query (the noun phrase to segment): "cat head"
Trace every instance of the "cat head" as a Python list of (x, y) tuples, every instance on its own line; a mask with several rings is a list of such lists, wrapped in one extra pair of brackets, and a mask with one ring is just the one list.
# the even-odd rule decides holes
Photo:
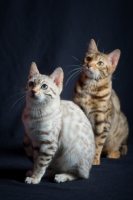
[(83, 71), (89, 79), (93, 79), (98, 81), (99, 79), (103, 79), (111, 75), (115, 70), (118, 63), (120, 57), (120, 53), (121, 53), (119, 49), (117, 49), (108, 54), (104, 54), (98, 51), (97, 45), (93, 39), (91, 39), (88, 48), (88, 52), (87, 52), (85, 57), (83, 61)]
[(29, 73), (28, 80), (26, 87), (26, 96), (28, 100), (37, 103), (42, 103), (51, 102), (49, 101), (55, 99), (59, 97), (62, 90), (63, 84), (63, 76), (64, 78), (63, 70), (60, 68), (55, 69), (55, 70), (50, 76), (42, 75), (39, 72), (37, 67), (35, 63), (33, 62), (31, 65)]

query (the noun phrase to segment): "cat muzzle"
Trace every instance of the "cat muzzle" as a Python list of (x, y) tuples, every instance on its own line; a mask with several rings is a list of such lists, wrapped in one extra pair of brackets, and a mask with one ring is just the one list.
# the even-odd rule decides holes
[(85, 66), (84, 71), (92, 74), (92, 72), (90, 68), (91, 68), (91, 66), (89, 67), (90, 66)]

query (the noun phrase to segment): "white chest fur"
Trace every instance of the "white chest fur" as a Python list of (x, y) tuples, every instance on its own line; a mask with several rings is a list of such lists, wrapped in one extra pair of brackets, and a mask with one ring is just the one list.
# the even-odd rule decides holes
[[(26, 133), (31, 140), (33, 144), (33, 146), (35, 145), (40, 146), (40, 142), (46, 140), (56, 140), (58, 139), (58, 135), (60, 131), (61, 127), (61, 113), (58, 109), (54, 112), (50, 114), (44, 115), (41, 110), (41, 112), (40, 111), (32, 112), (26, 109), (25, 109), (22, 116), (22, 120), (25, 128)], [(39, 114), (41, 113), (41, 115)]]

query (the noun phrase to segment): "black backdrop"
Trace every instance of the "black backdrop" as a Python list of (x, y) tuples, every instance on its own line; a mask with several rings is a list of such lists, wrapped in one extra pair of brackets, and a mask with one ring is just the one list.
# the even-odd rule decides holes
[[(1, 76), (0, 81), (1, 94), (0, 103), (1, 108), (0, 125), (0, 199), (4, 200), (7, 199), (40, 199), (104, 199), (108, 200), (121, 199), (132, 199), (133, 191), (133, 138), (132, 134), (133, 130), (132, 116), (133, 104), (132, 90), (133, 86), (132, 78), (133, 74), (133, 53), (132, 49), (133, 43), (133, 0), (114, 0), (110, 1), (104, 0), (99, 1), (97, 0), (0, 0), (0, 72)], [(117, 48), (121, 49), (121, 57), (113, 79), (113, 86), (119, 97), (121, 102), (122, 110), (127, 116), (130, 128), (130, 135), (128, 141), (129, 150), (127, 155), (117, 160), (111, 160), (106, 158), (102, 158), (100, 166), (93, 166), (88, 180), (80, 180), (58, 184), (54, 183), (52, 179), (43, 179), (39, 185), (27, 185), (24, 183), (25, 173), (32, 166), (25, 155), (22, 145), (22, 140), (24, 131), (21, 119), (21, 114), (24, 107), (24, 103), (17, 100), (23, 96), (17, 89), (25, 87), (29, 70), (30, 62), (35, 61), (41, 73), (48, 74), (52, 73), (55, 68), (59, 66), (63, 68), (65, 74), (64, 85), (64, 89), (61, 95), (62, 99), (72, 99), (72, 92), (78, 76), (70, 80), (66, 86), (65, 84), (71, 73), (67, 75), (68, 72), (78, 66), (73, 65), (80, 65), (87, 49), (87, 44), (92, 37), (98, 43), (99, 51), (110, 52)]]

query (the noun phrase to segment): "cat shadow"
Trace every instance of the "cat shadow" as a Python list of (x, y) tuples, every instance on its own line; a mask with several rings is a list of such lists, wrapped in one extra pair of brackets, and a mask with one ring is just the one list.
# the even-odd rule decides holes
[[(25, 183), (26, 173), (28, 170), (26, 169), (0, 169), (0, 179), (11, 180), (13, 180), (21, 183)], [(46, 177), (44, 178), (43, 176), (43, 181), (45, 182), (49, 182), (54, 183), (54, 177), (46, 178)]]
[(24, 181), (27, 170), (19, 169), (0, 169), (0, 179), (5, 179), (14, 180), (18, 182), (24, 183)]
[[(0, 151), (1, 159), (3, 159), (3, 166), (0, 166), (0, 179), (11, 180), (18, 181), (16, 182), (24, 183), (26, 176), (27, 171), (33, 168), (33, 164), (26, 155), (26, 154), (23, 148), (18, 145), (14, 145), (14, 147), (8, 148), (1, 148)], [(45, 182), (54, 182), (54, 180), (53, 178), (49, 178), (43, 177), (44, 180), (45, 178)], [(23, 163), (22, 169), (20, 166), (14, 167), (14, 163), (15, 161), (15, 165), (19, 165)], [(11, 167), (12, 168), (9, 168), (9, 164)], [(9, 163), (10, 161), (10, 164)]]
[[(0, 155), (2, 163), (2, 166), (0, 166), (0, 179), (16, 180), (16, 181), (20, 182), (24, 182), (24, 180), (26, 176), (26, 173), (29, 166), (30, 168), (31, 163), (28, 159), (22, 146), (17, 144), (13, 145), (15, 146), (9, 146), (1, 147), (0, 151)], [(18, 166), (17, 165), (21, 165), (23, 162), (22, 168)], [(24, 167), (24, 162), (26, 166), (27, 164), (27, 167)], [(16, 167), (13, 166), (15, 166), (16, 164)], [(10, 165), (10, 169), (9, 167)]]

